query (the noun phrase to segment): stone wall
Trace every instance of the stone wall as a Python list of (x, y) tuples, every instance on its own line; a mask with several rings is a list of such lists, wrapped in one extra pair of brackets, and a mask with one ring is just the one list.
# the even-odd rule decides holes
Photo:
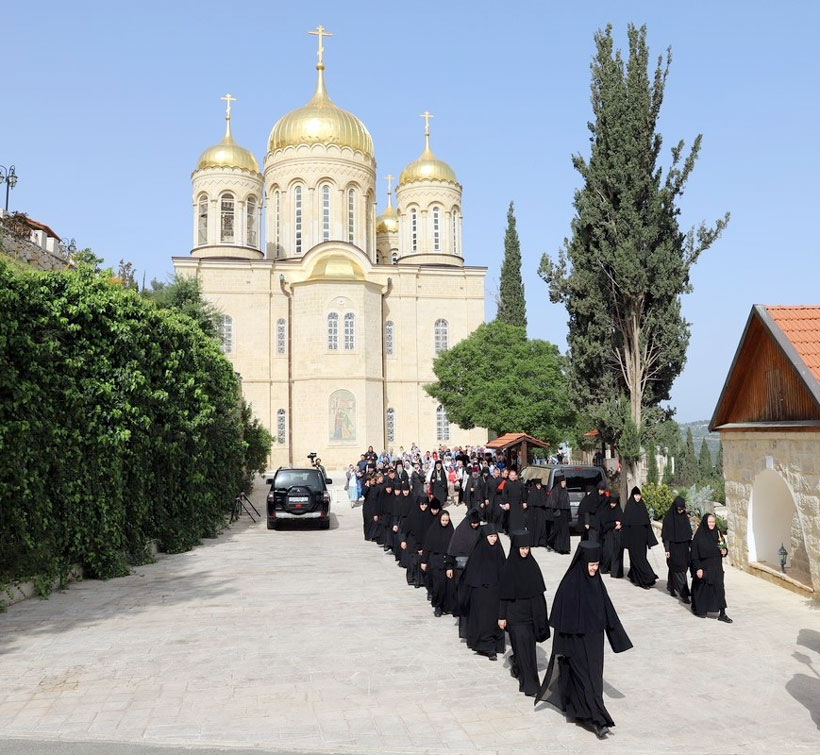
[[(755, 488), (765, 470), (778, 475), (787, 487), (795, 509), (787, 528), (784, 545), (789, 553), (787, 574), (813, 588), (815, 600), (820, 598), (820, 432), (804, 432), (766, 431), (762, 432), (723, 432), (724, 472), (726, 483), (726, 501), (729, 512), (729, 526), (732, 536), (730, 543), (730, 554), (734, 563), (741, 568), (748, 569), (750, 561), (749, 514)], [(779, 566), (769, 558), (764, 560), (771, 566)], [(766, 501), (758, 501), (753, 505), (764, 505)]]
[(7, 232), (0, 231), (0, 249), (5, 254), (28, 264), (40, 270), (47, 271), (64, 270), (68, 268), (69, 264), (67, 259), (51, 252), (28, 240), (16, 237)]

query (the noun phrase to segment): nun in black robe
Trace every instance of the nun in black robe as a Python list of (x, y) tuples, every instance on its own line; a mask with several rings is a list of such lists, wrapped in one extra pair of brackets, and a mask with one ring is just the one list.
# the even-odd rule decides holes
[(378, 490), (376, 479), (372, 477), (364, 482), (363, 495), (364, 500), (362, 506), (363, 528), (364, 539), (371, 542), (374, 538), (375, 523), (373, 518)]
[(409, 481), (401, 484), (401, 494), (399, 504), (398, 529), (398, 535), (396, 543), (397, 550), (396, 559), (401, 567), (406, 569), (408, 566), (407, 551), (402, 546), (406, 539), (407, 520), (415, 505), (414, 499), (411, 496), (411, 489)]
[(504, 550), (499, 540), (497, 528), (490, 523), (481, 527), (480, 536), (471, 554), (459, 585), (460, 612), (466, 619), (466, 628), (465, 637), (467, 646), (479, 654), (487, 657), (492, 661), (497, 660), (497, 655), (505, 652), (504, 632), (498, 625), (499, 589), (505, 558)]
[(609, 573), (612, 578), (623, 578), (624, 574), (623, 560), (622, 529), (623, 512), (620, 505), (619, 495), (613, 493), (606, 501), (598, 515), (602, 548), (602, 553), (599, 571), (603, 573)]
[(527, 530), (527, 509), (527, 489), (523, 482), (517, 478), (516, 470), (511, 470), (503, 490), (502, 505), (510, 505), (507, 514), (508, 532)]
[(549, 502), (553, 523), (547, 546), (556, 552), (563, 554), (569, 554), (571, 549), (570, 540), (570, 529), (571, 513), (569, 496), (566, 486), (566, 478), (561, 474), (555, 474), (553, 487), (549, 495)]
[(555, 631), (551, 656), (545, 677), (536, 697), (536, 704), (550, 693), (550, 701), (556, 704), (569, 718), (590, 726), (599, 737), (604, 737), (614, 723), (603, 702), (604, 632), (614, 653), (620, 653), (632, 647), (612, 604), (597, 568), (602, 552), (601, 545), (590, 540), (579, 543), (572, 561), (556, 592), (550, 616), (550, 624)]
[(426, 576), (431, 601), (436, 616), (457, 611), (457, 598), (453, 568), (453, 559), (446, 553), (454, 531), (448, 510), (441, 509), (426, 533), (421, 560), (421, 567)]
[(581, 541), (590, 540), (600, 542), (600, 525), (598, 515), (600, 500), (594, 486), (588, 486), (578, 508), (578, 528), (581, 533)]
[(529, 524), (529, 530), (532, 536), (533, 547), (546, 547), (548, 535), (547, 523), (551, 521), (551, 516), (548, 520), (548, 512), (547, 508), (548, 500), (547, 492), (540, 477), (535, 479), (528, 491), (527, 497)]
[(512, 648), (510, 673), (519, 680), (519, 691), (529, 696), (535, 696), (539, 687), (536, 651), (536, 644), (545, 641), (549, 636), (545, 595), (545, 586), (539, 566), (530, 552), (531, 538), (529, 532), (513, 533), (511, 540), (511, 550), (502, 572), (499, 591), (498, 626), (508, 632)]
[(624, 547), (629, 552), (630, 567), (627, 575), (631, 582), (645, 589), (650, 589), (658, 579), (647, 559), (647, 550), (657, 544), (645, 503), (641, 499), (641, 492), (638, 487), (634, 487), (625, 508), (622, 521), (622, 540)]
[(381, 507), (379, 516), (379, 520), (382, 527), (382, 535), (381, 544), (385, 552), (392, 551), (394, 539), (393, 525), (394, 517), (394, 502), (395, 498), (393, 490), (394, 481), (388, 478), (385, 481), (381, 498)]
[(394, 494), (392, 510), (392, 539), (391, 550), (394, 556), (395, 561), (399, 563), (401, 556), (401, 550), (400, 546), (401, 540), (401, 522), (403, 513), (406, 509), (405, 498), (402, 492), (402, 487), (403, 483), (394, 482)]
[(429, 512), (429, 498), (423, 493), (416, 501), (405, 521), (404, 538), (401, 544), (404, 555), (403, 559), (406, 564), (406, 577), (408, 585), (418, 588), (424, 586), (424, 578), (420, 568), (420, 561), (422, 546), (427, 530), (433, 519)]
[(724, 613), (727, 606), (725, 594), (724, 575), (722, 560), (727, 554), (726, 544), (717, 527), (714, 515), (706, 513), (703, 518), (693, 538), (691, 546), (692, 598), (692, 612), (703, 619), (709, 612), (719, 612), (718, 620), (728, 623), (733, 621)]
[(687, 574), (691, 561), (691, 551), (692, 530), (690, 520), (685, 508), (684, 498), (677, 496), (663, 519), (661, 539), (664, 545), (668, 569), (667, 590), (673, 597), (677, 594), (685, 604), (690, 604), (690, 593), (687, 581)]
[(418, 464), (414, 464), (413, 472), (410, 476), (410, 482), (412, 490), (411, 494), (414, 500), (418, 500), (418, 497), (425, 494), (425, 480)]
[(384, 504), (385, 492), (385, 484), (383, 476), (379, 475), (376, 482), (373, 486), (373, 502), (370, 534), (371, 532), (371, 540), (382, 547), (384, 542), (383, 521), (381, 515)]
[[(465, 517), (455, 529), (447, 551), (453, 562), (454, 579), (457, 590), (459, 582), (475, 545), (480, 536), (480, 513), (476, 507), (468, 511)], [(466, 616), (457, 611), (459, 618), (459, 638), (466, 639)]]
[(443, 504), (447, 503), (448, 495), (448, 479), (441, 460), (436, 460), (434, 466), (430, 482), (431, 495), (436, 498)]

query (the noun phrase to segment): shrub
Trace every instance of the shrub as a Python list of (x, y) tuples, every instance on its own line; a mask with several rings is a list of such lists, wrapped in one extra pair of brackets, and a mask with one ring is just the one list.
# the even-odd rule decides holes
[(653, 518), (657, 520), (661, 520), (669, 509), (675, 496), (675, 492), (666, 484), (647, 483), (641, 489), (643, 499), (649, 509), (651, 509)]

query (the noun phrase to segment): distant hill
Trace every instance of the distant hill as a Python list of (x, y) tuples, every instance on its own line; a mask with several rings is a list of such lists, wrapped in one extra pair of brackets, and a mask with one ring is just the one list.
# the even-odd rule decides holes
[(715, 432), (710, 433), (708, 430), (709, 420), (705, 420), (686, 423), (680, 423), (679, 425), (683, 441), (685, 442), (687, 431), (690, 427), (693, 436), (695, 452), (699, 453), (703, 437), (706, 438), (707, 445), (712, 455), (712, 459), (714, 464), (720, 445), (720, 434)]

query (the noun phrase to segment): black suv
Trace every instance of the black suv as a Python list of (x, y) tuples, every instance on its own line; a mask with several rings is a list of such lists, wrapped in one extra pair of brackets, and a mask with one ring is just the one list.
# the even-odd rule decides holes
[(522, 480), (528, 485), (534, 484), (535, 478), (540, 478), (548, 492), (552, 489), (555, 474), (560, 472), (566, 477), (571, 509), (571, 521), (570, 526), (572, 530), (578, 532), (578, 508), (581, 500), (584, 496), (587, 487), (591, 485), (596, 486), (601, 482), (608, 488), (607, 475), (601, 467), (576, 465), (532, 465), (524, 468), (521, 473)]
[(326, 487), (333, 481), (325, 478), (320, 470), (315, 468), (294, 468), (280, 467), (272, 478), (267, 479), (270, 489), (267, 496), (267, 529), (276, 529), (280, 520), (305, 520), (316, 521), (321, 529), (329, 529), (330, 495)]

